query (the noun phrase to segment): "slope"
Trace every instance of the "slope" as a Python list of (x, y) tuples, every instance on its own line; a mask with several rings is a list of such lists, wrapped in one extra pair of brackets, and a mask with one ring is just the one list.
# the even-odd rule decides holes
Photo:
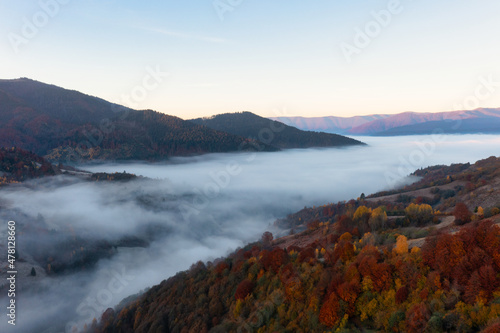
[(383, 119), (388, 117), (391, 115), (370, 115), (366, 116), (342, 117), (331, 116), (321, 117), (271, 117), (270, 119), (282, 122), (287, 125), (292, 126), (307, 131), (321, 131), (329, 133), (348, 134), (348, 132), (351, 128), (360, 126), (375, 120)]
[[(375, 120), (365, 124), (352, 128), (348, 133), (360, 135), (368, 135), (381, 134), (386, 132), (390, 135), (419, 134), (425, 134), (440, 128), (448, 129), (454, 133), (480, 133), (484, 131), (482, 125), (487, 124), (488, 120), (497, 121), (500, 119), (500, 109), (479, 109), (475, 110), (433, 113), (425, 113), (407, 112), (393, 115), (384, 119)], [(475, 120), (475, 125), (465, 126), (467, 121), (474, 122)], [(500, 132), (500, 128), (497, 128), (495, 132)], [(403, 128), (400, 130), (396, 129)]]
[(337, 133), (345, 135), (371, 135), (386, 136), (407, 135), (428, 134), (437, 131), (448, 133), (460, 134), (471, 133), (500, 133), (500, 126), (497, 126), (500, 116), (500, 109), (484, 108), (480, 108), (475, 110), (470, 110), (446, 112), (430, 113), (406, 112), (392, 115), (382, 114), (378, 114), (366, 116), (344, 117), (337, 117), (333, 116), (323, 117), (275, 117), (271, 119), (280, 121), (288, 125), (296, 127), (303, 130), (323, 131), (331, 133)]
[(194, 123), (248, 138), (254, 138), (278, 148), (298, 148), (321, 147), (329, 147), (355, 145), (362, 145), (362, 142), (342, 136), (334, 134), (303, 131), (276, 121), (261, 117), (250, 112), (242, 112), (238, 113), (229, 113), (217, 115), (209, 118), (201, 118), (190, 120)]
[[(500, 228), (497, 224), (500, 202), (490, 209), (482, 208), (476, 213), (459, 213), (456, 204), (454, 216), (440, 213), (417, 198), (410, 202), (376, 202), (359, 199), (307, 209), (287, 218), (290, 226), (297, 220), (307, 224), (307, 229), (301, 233), (274, 240), (268, 232), (264, 234), (261, 241), (248, 245), (228, 256), (206, 264), (199, 262), (188, 271), (179, 273), (132, 300), (122, 303), (116, 309), (109, 308), (102, 316), (100, 323), (94, 322), (88, 332), (235, 332), (246, 331), (269, 332), (323, 332), (327, 331), (364, 332), (368, 331), (401, 332), (499, 332), (498, 316), (500, 309)], [(473, 165), (463, 164), (431, 167), (414, 173), (423, 178), (413, 188), (433, 187), (459, 180), (467, 180), (473, 185), (461, 188), (457, 198), (476, 197), (477, 192), (499, 179), (500, 158), (490, 157)], [(455, 227), (449, 227), (454, 219)]]
[[(254, 149), (247, 139), (196, 125), (178, 118), (149, 110), (137, 111), (111, 103), (95, 97), (28, 79), (23, 78), (14, 80), (0, 80), (0, 146), (9, 147), (16, 146), (46, 157), (52, 161), (62, 161), (66, 163), (84, 160), (162, 159), (173, 156)], [(277, 150), (260, 143), (260, 150)]]

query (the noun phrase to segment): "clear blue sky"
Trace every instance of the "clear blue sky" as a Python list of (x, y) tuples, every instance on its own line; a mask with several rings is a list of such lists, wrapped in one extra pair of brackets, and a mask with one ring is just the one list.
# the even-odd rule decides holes
[[(483, 87), (480, 76), (500, 83), (500, 2), (496, 0), (454, 0), (432, 1), (428, 0), (374, 1), (325, 0), (309, 1), (281, 0), (204, 0), (180, 1), (94, 0), (82, 1), (70, 0), (14, 1), (0, 0), (0, 78), (26, 77), (80, 91), (115, 102), (155, 110), (185, 118), (246, 110), (265, 116), (281, 114), (311, 116), (335, 115), (339, 116), (410, 111), (433, 112), (459, 109), (464, 101), (486, 107), (500, 107), (500, 84)], [(159, 83), (147, 78), (149, 71), (157, 68), (170, 74)], [(357, 31), (369, 29), (368, 40), (355, 41)], [(377, 22), (372, 11), (389, 13)], [(128, 101), (123, 96), (134, 92), (136, 97)], [(26, 27), (31, 25), (38, 29), (35, 33)], [(341, 47), (352, 53), (346, 57)], [(220, 5), (219, 13), (213, 4)], [(43, 3), (52, 4), (44, 9)]]

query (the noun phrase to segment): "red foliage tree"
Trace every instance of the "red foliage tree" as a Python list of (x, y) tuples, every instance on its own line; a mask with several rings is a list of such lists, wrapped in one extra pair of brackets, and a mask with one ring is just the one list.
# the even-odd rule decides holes
[(343, 234), (343, 233), (352, 231), (353, 227), (354, 227), (354, 223), (351, 218), (345, 215), (343, 215), (339, 218), (337, 226), (339, 234)]
[(496, 333), (500, 332), (500, 323), (498, 322), (489, 326), (481, 332), (484, 333)]
[(340, 320), (340, 308), (339, 299), (335, 293), (331, 293), (327, 299), (323, 304), (320, 310), (319, 319), (321, 323), (329, 327), (333, 327), (333, 326), (337, 325)]
[(272, 270), (276, 273), (278, 273), (280, 269), (286, 262), (288, 257), (285, 251), (280, 248), (275, 247), (271, 252), (270, 255), (270, 265)]
[(262, 250), (259, 255), (260, 259), (259, 258), (259, 262), (265, 270), (269, 270), (269, 269), (271, 266), (271, 258), (270, 251), (266, 250)]
[(447, 278), (457, 278), (453, 274), (455, 268), (463, 259), (466, 253), (463, 244), (458, 237), (448, 234), (440, 234), (435, 237), (428, 237), (424, 245), (422, 254), (424, 262)]
[(244, 299), (253, 291), (254, 287), (254, 283), (248, 280), (243, 280), (238, 286), (235, 293), (235, 300)]
[(496, 277), (496, 273), (492, 266), (487, 265), (482, 267), (477, 271), (472, 274), (465, 289), (464, 299), (467, 303), (471, 304), (475, 304), (479, 297), (484, 303), (488, 303), (493, 297), (493, 292), (499, 287), (500, 283)]
[(472, 215), (467, 206), (463, 203), (457, 203), (453, 212), (453, 214), (455, 218), (455, 224), (459, 225), (463, 225), (470, 222), (471, 220), (471, 215)]
[(403, 286), (404, 287), (399, 288), (396, 294), (395, 301), (396, 299), (396, 304), (400, 304), (407, 300), (409, 293), (407, 287)]
[(298, 257), (299, 262), (308, 262), (313, 259), (315, 259), (315, 249), (311, 247), (310, 247), (303, 249), (300, 253)]
[(334, 260), (336, 261), (340, 258), (344, 263), (350, 260), (354, 257), (355, 251), (354, 246), (351, 242), (347, 240), (343, 240), (341, 236), (340, 240), (337, 244), (334, 249)]
[(219, 276), (225, 271), (223, 270), (229, 269), (229, 265), (225, 262), (224, 261), (217, 264), (214, 270), (215, 274)]
[(372, 281), (374, 289), (379, 292), (383, 290), (387, 290), (390, 288), (391, 284), (392, 269), (390, 265), (386, 263), (377, 263), (376, 258), (370, 255), (362, 257), (358, 268), (360, 273), (364, 276), (369, 276)]
[(355, 282), (343, 282), (337, 289), (338, 297), (343, 300), (347, 304), (346, 312), (348, 315), (352, 315), (356, 312), (356, 308), (355, 304), (358, 297), (360, 291), (360, 287), (359, 283)]
[(406, 313), (406, 332), (411, 333), (417, 333), (424, 332), (428, 321), (430, 317), (430, 312), (425, 304), (421, 303), (420, 304), (416, 304), (409, 309)]

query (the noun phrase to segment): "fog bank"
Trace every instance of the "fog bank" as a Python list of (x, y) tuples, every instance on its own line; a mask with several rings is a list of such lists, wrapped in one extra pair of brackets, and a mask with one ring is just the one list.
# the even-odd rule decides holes
[[(39, 279), (36, 290), (19, 294), (18, 324), (14, 329), (3, 319), (0, 323), (0, 332), (37, 332), (46, 327), (49, 332), (63, 331), (66, 324), (90, 322), (94, 316), (99, 319), (102, 311), (128, 296), (153, 285), (200, 260), (212, 260), (258, 238), (266, 230), (277, 231), (272, 228), (273, 221), (306, 206), (321, 205), (358, 197), (362, 193), (368, 194), (393, 187), (408, 180), (406, 176), (418, 168), (438, 164), (469, 162), (499, 154), (500, 136), (463, 135), (442, 137), (438, 139), (427, 136), (380, 138), (362, 137), (369, 146), (334, 149), (289, 150), (275, 153), (243, 154), (217, 154), (185, 158), (176, 158), (164, 163), (137, 163), (84, 165), (80, 168), (95, 172), (127, 172), (151, 178), (122, 183), (95, 183), (76, 180), (61, 176), (7, 188), (0, 191), (0, 202), (7, 207), (0, 209), (2, 219), (16, 219), (19, 226), (25, 230), (18, 241), (42, 244), (47, 247), (57, 247), (59, 243), (54, 243), (54, 233), (62, 245), (66, 238), (73, 242), (76, 236), (89, 241), (108, 241), (118, 245), (122, 239), (133, 236), (148, 242), (144, 246), (114, 248), (111, 255), (98, 261), (92, 270), (71, 273), (54, 278)], [(0, 300), (4, 305), (6, 298), (1, 294)], [(53, 233), (39, 233), (46, 229)]]

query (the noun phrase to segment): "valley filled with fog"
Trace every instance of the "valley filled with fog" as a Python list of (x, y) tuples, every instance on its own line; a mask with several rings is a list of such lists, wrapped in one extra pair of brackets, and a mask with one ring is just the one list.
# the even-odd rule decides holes
[[(90, 182), (66, 176), (58, 176), (11, 186), (0, 191), (0, 215), (3, 220), (16, 220), (20, 230), (26, 230), (18, 236), (21, 259), (24, 251), (36, 253), (79, 239), (98, 247), (102, 240), (114, 246), (105, 255), (83, 271), (77, 268), (46, 278), (40, 270), (35, 278), (27, 277), (18, 282), (27, 284), (17, 297), (22, 316), (19, 329), (27, 331), (34, 327), (45, 327), (47, 332), (64, 331), (65, 322), (70, 326), (99, 319), (102, 311), (119, 303), (122, 299), (154, 285), (199, 261), (214, 260), (259, 238), (266, 229), (276, 235), (286, 234), (288, 230), (277, 230), (272, 226), (275, 220), (308, 206), (321, 205), (359, 197), (361, 193), (369, 194), (413, 181), (407, 175), (419, 168), (439, 164), (464, 163), (499, 155), (500, 136), (484, 135), (444, 136), (372, 137), (357, 138), (369, 145), (345, 148), (290, 150), (272, 153), (215, 154), (183, 158), (175, 158), (163, 163), (130, 163), (81, 165), (77, 167), (93, 172), (126, 172), (145, 177), (127, 182)], [(7, 322), (1, 321), (0, 328), (2, 332)], [(32, 258), (24, 258), (31, 268)]]

